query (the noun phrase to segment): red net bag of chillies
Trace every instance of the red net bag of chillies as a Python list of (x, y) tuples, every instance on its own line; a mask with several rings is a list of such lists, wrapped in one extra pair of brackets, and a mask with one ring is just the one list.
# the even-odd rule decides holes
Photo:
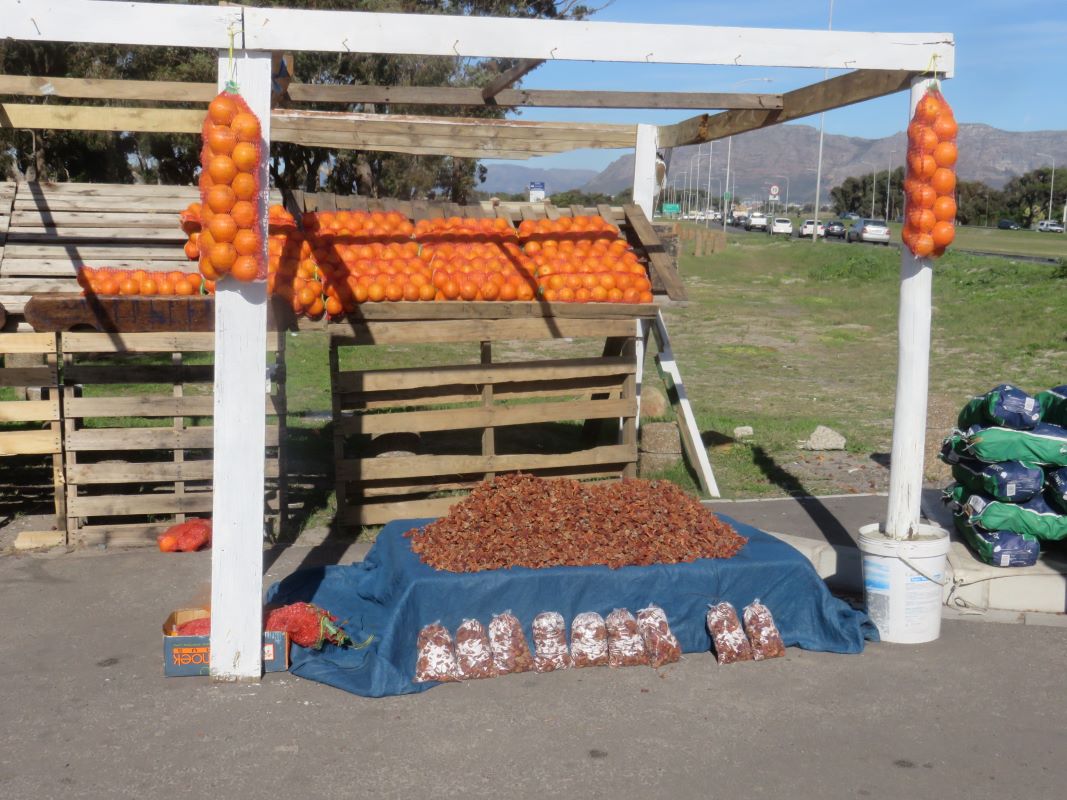
[(956, 140), (958, 128), (951, 108), (941, 93), (935, 81), (930, 86), (917, 104), (907, 131), (908, 139), (907, 167), (904, 188), (906, 200), (905, 226), (902, 232), (903, 242), (916, 257), (940, 257), (954, 238), (954, 224), (957, 208), (955, 198), (956, 180), (955, 167), (958, 155)]
[(444, 682), (457, 680), (457, 668), (452, 638), (447, 629), (439, 623), (433, 623), (423, 627), (418, 636), (417, 647), (417, 656), (414, 681), (419, 682), (439, 681)]
[(215, 281), (226, 275), (245, 282), (266, 279), (267, 271), (263, 251), (263, 232), (260, 228), (260, 169), (264, 156), (260, 122), (241, 96), (228, 88), (211, 101), (203, 128), (202, 171), (200, 176), (201, 206), (199, 211), (201, 230), (198, 242), (200, 271), (207, 280)]
[(494, 665), (492, 652), (486, 630), (477, 619), (468, 619), (463, 622), (456, 631), (454, 642), (457, 677), (461, 680), (476, 679), (493, 677), (497, 674)]
[(743, 618), (744, 628), (751, 644), (754, 660), (763, 660), (769, 658), (779, 657), (785, 655), (785, 647), (770, 610), (757, 598), (750, 605), (746, 606), (743, 612)]
[(606, 666), (608, 662), (608, 634), (604, 619), (597, 612), (583, 612), (574, 617), (571, 627), (571, 658), (575, 668)]
[(564, 618), (557, 612), (544, 612), (536, 616), (532, 624), (533, 637), (535, 646), (534, 665), (536, 671), (541, 673), (570, 668), (573, 664), (567, 647), (566, 624)]
[(729, 602), (723, 602), (710, 608), (706, 617), (707, 627), (712, 637), (714, 650), (719, 664), (726, 664), (742, 661), (753, 660), (752, 648), (739, 620), (735, 609)]
[(620, 667), (646, 665), (648, 661), (647, 655), (637, 622), (631, 612), (626, 609), (616, 609), (608, 615), (605, 621), (608, 637), (608, 667)]
[(666, 614), (662, 608), (654, 605), (638, 611), (637, 622), (648, 658), (649, 665), (655, 668), (681, 660), (681, 646), (670, 628)]
[(489, 639), (496, 673), (500, 675), (531, 671), (534, 667), (534, 661), (519, 620), (509, 611), (493, 617), (488, 628)]

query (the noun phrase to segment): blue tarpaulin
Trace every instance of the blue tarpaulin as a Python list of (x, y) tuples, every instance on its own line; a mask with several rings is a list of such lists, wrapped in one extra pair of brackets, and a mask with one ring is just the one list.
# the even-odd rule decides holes
[(403, 533), (433, 520), (396, 520), (385, 526), (363, 562), (301, 570), (269, 588), (268, 603), (313, 602), (335, 614), (356, 643), (370, 642), (361, 649), (327, 646), (321, 652), (293, 646), (292, 673), (364, 696), (378, 697), (422, 691), (437, 684), (413, 683), (418, 632), (424, 625), (439, 621), (453, 632), (466, 618), (476, 618), (487, 626), (493, 615), (510, 609), (522, 623), (532, 648), (531, 621), (541, 611), (558, 611), (568, 622), (582, 611), (595, 611), (605, 616), (615, 608), (641, 609), (653, 603), (663, 607), (684, 653), (709, 652), (712, 641), (704, 623), (708, 605), (729, 600), (739, 611), (757, 597), (772, 610), (786, 646), (841, 653), (861, 653), (865, 640), (878, 636), (866, 615), (832, 596), (811, 565), (798, 551), (768, 534), (720, 515), (749, 541), (732, 559), (701, 559), (690, 563), (619, 568), (591, 567), (516, 568), (468, 573), (442, 572), (420, 562)]

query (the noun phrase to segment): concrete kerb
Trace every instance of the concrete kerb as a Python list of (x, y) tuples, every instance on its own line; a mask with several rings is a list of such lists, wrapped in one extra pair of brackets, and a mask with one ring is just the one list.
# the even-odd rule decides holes
[[(943, 618), (1008, 622), (1036, 625), (1067, 626), (1067, 557), (1058, 552), (1045, 553), (1034, 567), (1001, 569), (980, 562), (953, 529), (951, 517), (939, 502), (939, 491), (932, 489), (924, 493), (923, 517), (949, 530), (952, 540), (944, 591)], [(867, 522), (877, 521), (884, 512), (884, 495), (845, 496), (709, 502), (709, 506), (741, 521), (753, 524), (792, 546), (804, 555), (832, 589), (859, 595), (863, 591), (861, 555), (855, 543), (837, 536), (832, 543), (825, 534), (826, 523), (809, 508), (814, 505), (824, 512), (829, 509), (835, 526), (855, 536), (858, 530), (855, 520), (868, 513)], [(780, 524), (768, 527), (768, 519)]]

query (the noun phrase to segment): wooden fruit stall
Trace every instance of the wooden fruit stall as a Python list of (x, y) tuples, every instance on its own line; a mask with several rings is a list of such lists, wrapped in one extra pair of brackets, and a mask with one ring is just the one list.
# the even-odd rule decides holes
[[(219, 50), (218, 90), (232, 80), (262, 124), (262, 145), (280, 139), (310, 146), (478, 157), (524, 158), (583, 147), (635, 147), (634, 200), (648, 219), (653, 215), (659, 150), (719, 139), (911, 88), (914, 105), (928, 75), (952, 76), (954, 44), (951, 34), (758, 29), (308, 10), (127, 2), (118, 17), (111, 2), (75, 0), (48, 9), (0, 0), (8, 36), (20, 40), (211, 48)], [(285, 54), (304, 51), (501, 59), (512, 62), (487, 86), (459, 95), (454, 87), (304, 87), (304, 97), (325, 102), (416, 103), (482, 106), (503, 102), (526, 105), (690, 108), (695, 100), (670, 93), (654, 97), (638, 93), (550, 92), (501, 94), (543, 60), (697, 64), (849, 70), (830, 78), (777, 95), (701, 95), (699, 107), (726, 109), (664, 126), (644, 124), (625, 126), (449, 118), (408, 119), (392, 115), (271, 109), (276, 96), (272, 67)], [(261, 670), (263, 443), (266, 414), (262, 388), (268, 303), (264, 284), (223, 280), (213, 302), (216, 325), (214, 470), (229, 479), (215, 486), (213, 509), (217, 546), (213, 550), (211, 673), (218, 678), (258, 678)], [(901, 376), (898, 391), (889, 515), (894, 536), (918, 521), (924, 414), (900, 409), (925, 409), (931, 262), (906, 255), (902, 260)], [(0, 124), (29, 128), (194, 132), (204, 115), (186, 110), (3, 103)], [(101, 97), (98, 82), (74, 80), (48, 83), (50, 93), (66, 97)], [(503, 335), (500, 320), (457, 320), (482, 342)], [(263, 163), (259, 225), (266, 256), (266, 167)], [(661, 316), (653, 309), (661, 356), (669, 350)], [(534, 323), (545, 329), (570, 316), (543, 314)], [(152, 99), (141, 86), (119, 96)], [(23, 82), (22, 94), (44, 90), (32, 79)], [(645, 342), (635, 334), (640, 312), (621, 322), (634, 325), (636, 348)], [(485, 382), (483, 391), (495, 392), (500, 384)]]

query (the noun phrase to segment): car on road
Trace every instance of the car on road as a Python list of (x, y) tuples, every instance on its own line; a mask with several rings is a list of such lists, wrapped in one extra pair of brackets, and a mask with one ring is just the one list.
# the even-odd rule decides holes
[(1064, 226), (1059, 221), (1053, 220), (1043, 220), (1038, 223), (1037, 228), (1038, 232), (1043, 232), (1064, 233)]
[(707, 212), (708, 219), (712, 221), (722, 221), (723, 217), (722, 212), (713, 210)]
[(774, 218), (771, 223), (768, 229), (768, 234), (780, 234), (788, 236), (792, 236), (793, 230), (792, 221), (787, 218)]
[(885, 220), (862, 218), (853, 222), (846, 233), (846, 242), (864, 242), (879, 243), (888, 246), (890, 239), (890, 232)]
[(1021, 226), (1013, 220), (1007, 219), (1000, 219), (997, 224), (997, 229), (1008, 230), (1019, 230)]
[(747, 219), (744, 225), (746, 231), (759, 230), (766, 231), (769, 225), (768, 220), (766, 215), (760, 212), (753, 212)]
[(826, 224), (825, 229), (825, 236), (835, 238), (845, 238), (846, 232), (846, 223), (841, 220), (833, 220)]
[(826, 236), (825, 226), (821, 222), (816, 226), (816, 222), (812, 218), (804, 221), (800, 229), (799, 238), (810, 238), (814, 235), (822, 237)]

